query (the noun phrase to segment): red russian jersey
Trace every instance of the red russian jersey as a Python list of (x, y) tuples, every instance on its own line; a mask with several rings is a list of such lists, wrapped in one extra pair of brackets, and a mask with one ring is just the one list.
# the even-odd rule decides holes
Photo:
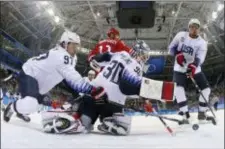
[(88, 61), (90, 61), (92, 57), (96, 56), (95, 55), (107, 52), (111, 52), (113, 53), (118, 52), (125, 51), (129, 53), (131, 53), (132, 49), (130, 48), (126, 45), (125, 45), (123, 41), (114, 39), (115, 40), (111, 39), (107, 39), (100, 41), (95, 47), (95, 48), (91, 50), (88, 56)]

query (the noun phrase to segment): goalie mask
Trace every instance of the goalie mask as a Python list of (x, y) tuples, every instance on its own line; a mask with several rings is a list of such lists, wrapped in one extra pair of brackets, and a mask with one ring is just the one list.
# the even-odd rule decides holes
[(132, 57), (134, 57), (142, 66), (145, 62), (146, 64), (146, 62), (149, 58), (150, 47), (142, 40), (137, 40), (136, 44), (133, 46), (133, 50)]

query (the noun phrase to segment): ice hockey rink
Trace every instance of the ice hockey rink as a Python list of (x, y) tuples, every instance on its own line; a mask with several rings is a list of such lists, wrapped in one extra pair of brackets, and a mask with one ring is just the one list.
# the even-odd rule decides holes
[[(46, 134), (41, 131), (40, 119), (40, 115), (36, 114), (32, 115), (32, 121), (29, 123), (25, 123), (20, 120), (15, 118), (8, 123), (1, 121), (1, 145), (2, 149), (5, 148), (54, 148), (100, 148), (104, 149), (111, 148), (171, 148), (199, 148), (220, 149), (224, 148), (224, 110), (220, 110), (216, 113), (217, 115), (218, 125), (215, 126), (211, 124), (202, 124), (196, 132), (189, 127), (181, 127), (176, 124), (167, 121), (176, 134), (175, 136), (171, 136), (166, 130), (159, 120), (153, 117), (137, 116), (133, 117), (131, 132), (130, 136), (111, 136), (104, 134), (100, 133), (96, 128), (97, 125), (95, 125), (95, 129), (93, 133), (89, 134), (74, 134), (66, 135)], [(196, 117), (196, 114), (191, 113)]]
[[(132, 1), (118, 0), (65, 0), (49, 1), (41, 0), (9, 1), (0, 1), (0, 79), (1, 149), (8, 149), (224, 149), (224, 104), (225, 66), (224, 57), (225, 53), (224, 22), (224, 6), (225, 0), (179, 0)], [(12, 110), (22, 114), (28, 114), (35, 109), (36, 98), (40, 104), (39, 112), (56, 109), (69, 103), (74, 104), (71, 109), (64, 108), (68, 113), (76, 111), (82, 96), (88, 94), (94, 98), (103, 95), (103, 91), (108, 92), (108, 99), (93, 100), (98, 104), (107, 103), (110, 98), (109, 94), (115, 95), (111, 103), (123, 104), (123, 94), (130, 95), (123, 106), (127, 115), (132, 115), (131, 133), (127, 136), (118, 136), (105, 134), (97, 129), (99, 121), (94, 125), (94, 130), (90, 133), (64, 134), (43, 133), (40, 113), (30, 114), (31, 122), (27, 123), (14, 116), (7, 124), (3, 119), (3, 111), (8, 104), (17, 100), (24, 100), (26, 104), (17, 104)], [(156, 117), (144, 115), (140, 112), (133, 112), (137, 109), (151, 111), (151, 106), (156, 111), (164, 116), (177, 118), (177, 114), (171, 114), (179, 111), (186, 112), (188, 107), (191, 116), (197, 119), (197, 111), (204, 111), (206, 105), (219, 110), (215, 112), (218, 125), (209, 124), (199, 124), (199, 129), (195, 131), (190, 125), (180, 126), (175, 122), (164, 120), (172, 128), (174, 135), (170, 134), (160, 120)], [(115, 113), (114, 109), (99, 106), (100, 113)], [(121, 58), (111, 58), (120, 51), (128, 51), (132, 57), (121, 54)], [(179, 89), (175, 90), (174, 86), (167, 90), (164, 84), (172, 86), (170, 82), (176, 80)], [(157, 84), (146, 81), (140, 81), (142, 85), (138, 82), (141, 77), (156, 80)], [(200, 92), (196, 86), (197, 81), (206, 100), (199, 98)], [(91, 82), (102, 70), (102, 79)], [(173, 92), (174, 98), (166, 99), (163, 97)], [(200, 69), (206, 78), (199, 76), (195, 78)], [(186, 81), (186, 72), (192, 74), (194, 81), (188, 76)], [(81, 105), (81, 111), (92, 110)], [(106, 57), (102, 57), (98, 64), (97, 59), (107, 52)], [(145, 90), (145, 96), (139, 92), (138, 88)], [(60, 56), (52, 56), (51, 51), (57, 52)], [(142, 88), (144, 84), (149, 84), (148, 90)], [(101, 95), (93, 95), (100, 91)], [(138, 76), (133, 77), (134, 71)], [(107, 72), (103, 72), (103, 66)], [(129, 67), (128, 63), (134, 65)], [(115, 107), (117, 113), (119, 108)], [(136, 97), (131, 97), (134, 93)], [(205, 105), (205, 100), (209, 101)], [(209, 93), (208, 84), (211, 92)]]

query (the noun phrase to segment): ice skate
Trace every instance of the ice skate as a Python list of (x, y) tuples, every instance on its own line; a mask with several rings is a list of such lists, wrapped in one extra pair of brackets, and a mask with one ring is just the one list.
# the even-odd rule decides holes
[(26, 122), (30, 122), (31, 120), (29, 116), (17, 113), (16, 116), (20, 119), (21, 119)]
[(9, 122), (14, 112), (13, 111), (11, 108), (12, 103), (10, 103), (6, 108), (4, 111), (3, 116), (3, 118), (5, 122)]
[(206, 112), (198, 112), (198, 117), (199, 123), (203, 123), (202, 124), (210, 122), (212, 122), (215, 126), (217, 122), (216, 121), (215, 117), (208, 115), (208, 113)]

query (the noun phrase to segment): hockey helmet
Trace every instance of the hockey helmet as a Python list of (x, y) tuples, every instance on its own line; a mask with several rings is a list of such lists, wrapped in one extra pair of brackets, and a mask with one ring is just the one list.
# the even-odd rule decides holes
[(60, 43), (65, 42), (66, 44), (70, 42), (80, 44), (80, 39), (79, 35), (76, 34), (76, 33), (66, 30), (62, 35), (60, 39)]
[(193, 24), (195, 24), (199, 26), (200, 28), (200, 24), (201, 25), (199, 20), (197, 18), (193, 18), (189, 21), (188, 26), (188, 27)]
[(109, 29), (107, 33), (107, 34), (109, 38), (111, 34), (116, 35), (120, 35), (119, 31), (117, 29), (113, 28), (112, 28), (110, 29)]

